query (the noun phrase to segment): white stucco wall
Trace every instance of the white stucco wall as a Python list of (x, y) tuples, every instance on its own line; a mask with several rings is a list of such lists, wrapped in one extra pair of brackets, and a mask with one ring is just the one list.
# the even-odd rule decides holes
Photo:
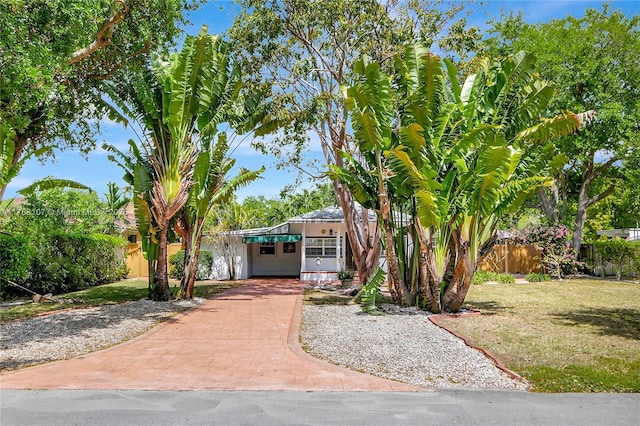
[(275, 254), (260, 254), (260, 243), (244, 244), (251, 253), (252, 265), (251, 275), (258, 276), (298, 276), (300, 272), (301, 252), (301, 242), (296, 242), (294, 246), (296, 251), (292, 253), (285, 253), (284, 250), (285, 243), (275, 243)]
[[(210, 278), (216, 280), (228, 280), (230, 276), (228, 266), (223, 256), (221, 247), (215, 244), (208, 244), (202, 243), (202, 249), (212, 251), (213, 255), (213, 261), (212, 270)], [(247, 279), (249, 276), (248, 259), (246, 245), (242, 243), (241, 237), (234, 237), (232, 240), (235, 246), (236, 258), (236, 275), (238, 279)]]

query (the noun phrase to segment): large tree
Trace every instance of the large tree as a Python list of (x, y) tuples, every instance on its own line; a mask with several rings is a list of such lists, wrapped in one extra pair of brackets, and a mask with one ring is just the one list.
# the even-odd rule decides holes
[(117, 154), (126, 173), (125, 178), (133, 187), (137, 222), (144, 241), (149, 239), (147, 257), (156, 263), (151, 265), (150, 287), (154, 300), (167, 300), (171, 297), (167, 271), (167, 244), (173, 228), (182, 237), (185, 244), (185, 273), (181, 285), (181, 297), (192, 298), (204, 218), (213, 205), (229, 199), (237, 188), (257, 178), (260, 173), (241, 169), (237, 177), (226, 179), (235, 162), (228, 158), (229, 148), (226, 132), (219, 132), (218, 127), (226, 122), (238, 128), (251, 127), (253, 111), (242, 107), (245, 103), (252, 105), (251, 98), (238, 99), (238, 92), (241, 85), (239, 69), (231, 65), (227, 44), (218, 36), (208, 34), (204, 25), (199, 35), (187, 37), (181, 51), (164, 60), (159, 56), (147, 68), (128, 74), (127, 79), (106, 86), (110, 99), (116, 106), (112, 111), (112, 117), (126, 124), (136, 124), (141, 131), (137, 143), (130, 141), (131, 153), (124, 154), (111, 147), (107, 148)]
[[(140, 66), (149, 52), (170, 46), (180, 32), (179, 25), (184, 22), (182, 12), (195, 2), (188, 0), (82, 0), (64, 3), (56, 0), (8, 0), (0, 2), (0, 121), (12, 139), (10, 166), (14, 167), (14, 174), (18, 172), (21, 160), (30, 155), (53, 155), (53, 150), (41, 150), (45, 147), (72, 148), (87, 154), (94, 146), (94, 136), (98, 122), (103, 116), (98, 88), (102, 80), (118, 77), (118, 71), (122, 68)], [(3, 179), (0, 183), (0, 200), (5, 192), (7, 183)]]
[[(595, 110), (597, 115), (595, 123), (574, 135), (560, 139), (556, 144), (555, 159), (565, 158), (566, 166), (557, 168), (555, 184), (538, 192), (538, 198), (545, 215), (554, 223), (565, 222), (573, 225), (572, 247), (577, 250), (580, 246), (589, 208), (614, 193), (619, 182), (618, 165), (631, 166), (640, 145), (640, 27), (640, 16), (629, 17), (605, 4), (601, 10), (588, 9), (582, 18), (569, 17), (540, 24), (527, 24), (521, 15), (508, 15), (495, 22), (491, 32), (496, 36), (488, 40), (489, 51), (493, 54), (504, 54), (521, 49), (533, 53), (537, 58), (539, 72), (546, 79), (555, 83), (559, 89), (549, 108), (550, 114), (568, 110), (578, 111)], [(572, 185), (572, 177), (577, 176), (576, 185)]]
[[(397, 303), (408, 305), (419, 302), (432, 312), (456, 312), (461, 308), (477, 266), (494, 243), (498, 219), (521, 205), (528, 193), (550, 181), (544, 156), (550, 139), (577, 131), (583, 117), (568, 112), (549, 119), (542, 116), (554, 92), (553, 86), (536, 76), (533, 56), (522, 52), (497, 62), (485, 60), (477, 72), (459, 84), (456, 69), (451, 62), (443, 62), (420, 45), (409, 45), (402, 56), (395, 56), (393, 75), (383, 73), (378, 64), (364, 59), (355, 64), (353, 84), (345, 91), (356, 140), (365, 161), (361, 163), (348, 153), (343, 153), (350, 167), (346, 169), (333, 166), (333, 175), (349, 185), (360, 202), (376, 209), (384, 231), (391, 294)], [(409, 215), (403, 215), (403, 205), (408, 206)]]
[[(277, 136), (257, 146), (280, 157), (284, 164), (300, 165), (310, 133), (314, 133), (318, 136), (326, 164), (341, 167), (345, 164), (339, 153), (343, 151), (355, 153), (357, 148), (351, 139), (345, 103), (340, 89), (346, 82), (356, 60), (366, 53), (385, 66), (391, 66), (391, 60), (404, 43), (420, 41), (430, 47), (437, 38), (440, 46), (461, 53), (476, 40), (477, 29), (467, 30), (464, 20), (459, 20), (465, 2), (426, 1), (420, 0), (379, 2), (374, 0), (286, 0), (280, 1), (242, 0), (242, 10), (229, 33), (248, 76), (250, 90), (263, 92), (265, 101), (271, 108), (271, 115), (261, 131), (278, 131)], [(347, 233), (361, 281), (365, 281), (377, 264), (381, 248), (379, 227), (371, 235), (367, 221), (368, 215), (360, 213), (349, 189), (338, 180), (333, 180), (334, 190), (344, 214)]]

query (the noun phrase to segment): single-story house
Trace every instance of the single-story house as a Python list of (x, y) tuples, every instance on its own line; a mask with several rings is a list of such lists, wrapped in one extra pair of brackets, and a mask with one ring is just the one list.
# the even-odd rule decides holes
[(619, 238), (628, 240), (633, 241), (640, 241), (640, 228), (629, 228), (625, 229), (620, 229), (600, 230), (595, 232), (600, 236), (605, 236), (611, 238)]
[[(202, 248), (214, 252), (213, 279), (228, 279), (230, 264), (235, 270), (235, 274), (238, 279), (246, 279), (253, 276), (294, 276), (304, 280), (335, 280), (339, 271), (345, 267), (353, 268), (353, 256), (347, 235), (343, 211), (337, 207), (328, 207), (291, 218), (286, 222), (273, 227), (241, 230), (225, 234), (223, 243), (218, 239), (205, 239)], [(371, 234), (377, 224), (375, 212), (370, 211), (368, 219)], [(384, 256), (380, 262), (384, 267)]]

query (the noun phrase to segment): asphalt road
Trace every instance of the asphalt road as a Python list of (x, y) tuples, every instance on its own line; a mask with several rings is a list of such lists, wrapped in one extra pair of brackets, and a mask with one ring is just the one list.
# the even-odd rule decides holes
[(640, 394), (542, 394), (508, 391), (439, 390), (418, 393), (322, 392), (218, 391), (169, 391), (1, 390), (0, 395), (0, 422), (2, 426), (19, 425), (294, 425), (581, 425), (640, 425)]

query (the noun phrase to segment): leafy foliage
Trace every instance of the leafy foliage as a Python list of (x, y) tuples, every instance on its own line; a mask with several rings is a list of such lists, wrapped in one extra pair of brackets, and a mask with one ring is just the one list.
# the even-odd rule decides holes
[(636, 276), (640, 275), (640, 242), (636, 241), (616, 240), (610, 240), (606, 241), (596, 241), (592, 243), (593, 257), (590, 262), (592, 268), (599, 269), (603, 277), (605, 273), (605, 267), (610, 264), (619, 280), (623, 275)]
[(525, 279), (529, 282), (546, 282), (550, 280), (550, 278), (548, 274), (534, 273), (530, 273), (526, 275)]
[[(550, 118), (543, 117), (556, 89), (537, 75), (533, 56), (522, 51), (497, 61), (484, 60), (476, 72), (460, 84), (457, 78), (457, 70), (450, 61), (442, 61), (421, 45), (407, 45), (403, 54), (395, 57), (393, 74), (387, 75), (378, 64), (365, 57), (355, 64), (352, 84), (346, 91), (348, 108), (364, 164), (347, 169), (332, 168), (331, 174), (351, 188), (358, 201), (367, 202), (378, 211), (379, 220), (384, 228), (391, 293), (397, 303), (414, 304), (417, 292), (430, 311), (457, 311), (461, 307), (477, 265), (493, 244), (498, 220), (505, 215), (516, 210), (536, 188), (550, 183), (548, 160), (539, 154), (549, 148), (551, 139), (576, 131), (586, 117), (566, 112)], [(403, 212), (415, 226), (410, 232), (414, 251), (406, 250), (401, 221), (391, 219)]]
[[(0, 48), (3, 58), (0, 76), (0, 121), (8, 130), (13, 143), (13, 154), (9, 163), (17, 172), (22, 161), (29, 156), (44, 157), (53, 155), (53, 146), (61, 149), (72, 148), (87, 154), (94, 147), (98, 121), (103, 117), (104, 110), (100, 98), (100, 88), (104, 79), (118, 78), (117, 70), (138, 67), (151, 51), (168, 49), (180, 31), (179, 26), (184, 22), (182, 11), (196, 3), (189, 0), (104, 0), (100, 1), (82, 0), (62, 5), (54, 0), (9, 0), (1, 2), (0, 11)], [(0, 181), (0, 199), (8, 183)], [(89, 54), (78, 56), (82, 51)], [(92, 50), (91, 46), (100, 47)]]
[(379, 315), (384, 314), (382, 310), (376, 306), (376, 301), (382, 297), (381, 287), (385, 280), (385, 272), (378, 266), (370, 277), (366, 284), (362, 287), (360, 295), (360, 302), (363, 313), (364, 312), (371, 315)]
[(576, 251), (571, 247), (569, 238), (572, 232), (565, 226), (561, 225), (538, 225), (538, 226), (526, 228), (521, 231), (513, 231), (513, 238), (516, 243), (527, 244), (531, 244), (539, 248), (542, 252), (542, 262), (543, 268), (561, 279), (564, 274), (576, 272), (578, 267), (583, 265), (578, 260)]
[(50, 293), (57, 294), (119, 280), (126, 276), (126, 268), (124, 260), (124, 249), (126, 242), (120, 238), (104, 235), (94, 234), (51, 233), (38, 239), (36, 244), (32, 244), (29, 272), (24, 282), (25, 287), (42, 294)]
[(499, 273), (484, 271), (476, 271), (472, 279), (472, 284), (481, 284), (490, 281), (492, 281), (504, 284), (511, 284), (515, 283), (515, 278), (512, 274), (506, 273)]
[[(201, 250), (198, 259), (197, 272), (194, 278), (198, 281), (210, 279), (213, 263), (213, 253), (205, 250)], [(172, 268), (170, 272), (170, 277), (176, 279), (181, 279), (184, 273), (185, 257), (185, 251), (182, 250), (169, 257), (169, 263)]]
[(42, 234), (49, 234), (55, 232), (86, 233), (106, 233), (114, 227), (106, 204), (98, 198), (97, 193), (71, 189), (55, 188), (31, 193), (19, 203), (15, 202), (7, 207), (4, 217), (0, 218), (0, 228), (31, 236), (35, 238)]
[[(597, 213), (596, 206), (618, 191), (634, 194), (640, 137), (638, 132), (640, 92), (640, 68), (636, 65), (640, 50), (640, 15), (628, 16), (607, 3), (599, 9), (587, 9), (582, 18), (568, 17), (538, 24), (526, 24), (523, 15), (507, 15), (493, 22), (492, 37), (487, 40), (488, 51), (493, 55), (505, 55), (519, 48), (536, 55), (540, 76), (555, 83), (558, 88), (557, 93), (547, 110), (554, 112), (567, 110), (580, 111), (596, 110), (594, 125), (587, 126), (577, 133), (558, 139), (553, 150), (548, 152), (549, 159), (558, 163), (553, 171), (556, 183), (539, 191), (538, 198), (545, 213), (552, 223), (572, 223), (572, 247), (578, 251), (587, 217)], [(624, 201), (625, 206), (632, 207), (637, 199), (632, 196)], [(635, 226), (635, 221), (631, 216), (624, 226)], [(619, 209), (621, 215), (635, 210)]]
[(26, 277), (29, 267), (30, 251), (27, 237), (20, 235), (11, 235), (0, 233), (0, 290), (0, 294), (4, 294), (3, 290), (7, 284), (4, 280), (19, 281)]
[(351, 280), (353, 279), (355, 275), (356, 270), (355, 272), (353, 269), (347, 268), (345, 268), (338, 271), (337, 276), (338, 280), (342, 281), (347, 280)]
[[(357, 158), (359, 149), (353, 143), (351, 129), (360, 133), (360, 127), (347, 119), (347, 109), (343, 89), (347, 86), (355, 64), (365, 54), (384, 67), (391, 67), (394, 55), (402, 50), (403, 44), (419, 41), (428, 46), (439, 44), (440, 50), (453, 51), (462, 59), (479, 39), (478, 28), (467, 26), (463, 16), (469, 6), (469, 2), (457, 2), (421, 0), (379, 2), (375, 0), (305, 0), (283, 1), (241, 0), (242, 10), (229, 32), (231, 42), (247, 76), (246, 92), (260, 94), (260, 104), (264, 108), (265, 118), (255, 134), (259, 136), (271, 133), (271, 137), (252, 141), (255, 147), (278, 158), (280, 167), (293, 165), (312, 178), (324, 177), (324, 171), (315, 163), (308, 164), (305, 155), (313, 135), (317, 135), (326, 165), (344, 168), (349, 161), (345, 153)], [(370, 239), (368, 224), (359, 220), (354, 198), (365, 194), (361, 187), (344, 184), (342, 179), (333, 181), (339, 206), (343, 209), (355, 265), (363, 281), (373, 272), (381, 249), (379, 228)], [(371, 124), (376, 115), (372, 110), (363, 112), (363, 119)]]

